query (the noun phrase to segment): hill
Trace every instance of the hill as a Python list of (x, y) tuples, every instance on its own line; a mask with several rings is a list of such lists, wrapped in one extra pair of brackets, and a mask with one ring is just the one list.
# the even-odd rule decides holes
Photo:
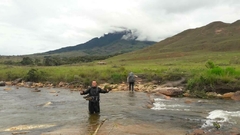
[(126, 31), (116, 32), (105, 34), (101, 37), (100, 38), (96, 37), (85, 43), (67, 47), (43, 53), (41, 55), (69, 55), (73, 54), (73, 56), (80, 55), (105, 55), (109, 55), (129, 52), (141, 49), (148, 46), (152, 45), (157, 42), (149, 41), (140, 41), (136, 40), (138, 36), (135, 36), (131, 30), (124, 30)]
[(130, 60), (140, 60), (159, 59), (169, 57), (180, 57), (188, 55), (190, 55), (194, 52), (200, 52), (204, 53), (211, 52), (222, 52), (239, 51), (240, 49), (240, 20), (230, 24), (221, 22), (220, 21), (211, 23), (205, 26), (199, 28), (186, 30), (172, 37), (171, 37), (159, 42), (152, 46), (130, 53), (121, 55), (119, 57)]

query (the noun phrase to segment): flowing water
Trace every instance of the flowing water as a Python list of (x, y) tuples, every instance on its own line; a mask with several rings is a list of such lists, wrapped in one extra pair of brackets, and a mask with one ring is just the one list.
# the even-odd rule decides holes
[(107, 94), (101, 94), (101, 111), (100, 115), (89, 115), (87, 109), (88, 102), (79, 95), (79, 92), (74, 92), (64, 89), (48, 89), (42, 88), (40, 92), (31, 92), (32, 89), (24, 88), (17, 89), (14, 87), (10, 87), (10, 89), (4, 90), (4, 87), (0, 87), (0, 134), (2, 135), (16, 133), (24, 133), (32, 135), (37, 135), (41, 134), (45, 135), (60, 134), (92, 134), (97, 128), (99, 124), (105, 120), (98, 134), (109, 134), (113, 135), (118, 134), (157, 134), (172, 135), (177, 133), (181, 135), (190, 132), (195, 129), (202, 129), (207, 132), (216, 131), (216, 129), (212, 124), (217, 122), (220, 126), (219, 131), (233, 131), (240, 134), (240, 102), (236, 102), (231, 100), (205, 100), (199, 99), (177, 98), (166, 99), (155, 97), (154, 107), (152, 109), (148, 109), (145, 107), (147, 102), (149, 101), (149, 97), (145, 93), (137, 92), (133, 93), (125, 92), (111, 92)]

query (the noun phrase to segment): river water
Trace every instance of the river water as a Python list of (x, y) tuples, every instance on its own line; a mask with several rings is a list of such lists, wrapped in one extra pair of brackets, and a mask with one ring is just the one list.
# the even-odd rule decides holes
[[(32, 89), (24, 88), (17, 89), (13, 87), (8, 88), (4, 87), (0, 87), (0, 135), (6, 135), (14, 133), (25, 133), (30, 135), (34, 135), (73, 134), (92, 134), (101, 122), (105, 121), (98, 133), (103, 135), (107, 134), (111, 135), (122, 134), (160, 134), (167, 135), (182, 134), (184, 135), (189, 133), (195, 129), (201, 129), (207, 132), (213, 132), (217, 131), (232, 132), (240, 133), (240, 102), (236, 102), (231, 100), (206, 100), (200, 99), (178, 98), (165, 99), (158, 97), (154, 97), (155, 101), (153, 109), (147, 109), (145, 104), (149, 101), (149, 97), (145, 93), (137, 92), (133, 93), (125, 92), (111, 92), (107, 94), (101, 94), (101, 111), (100, 115), (89, 115), (87, 108), (88, 102), (79, 95), (79, 92), (74, 92), (64, 89), (48, 89), (42, 88), (40, 92), (32, 92)], [(219, 131), (212, 125), (216, 122), (221, 125)]]

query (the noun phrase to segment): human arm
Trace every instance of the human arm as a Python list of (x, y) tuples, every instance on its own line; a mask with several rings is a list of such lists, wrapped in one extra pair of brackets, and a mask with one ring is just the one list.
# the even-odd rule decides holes
[(84, 91), (80, 91), (80, 95), (84, 95), (89, 94), (91, 88), (88, 88), (88, 89)]
[(110, 90), (105, 90), (98, 87), (99, 93), (108, 93), (109, 91)]

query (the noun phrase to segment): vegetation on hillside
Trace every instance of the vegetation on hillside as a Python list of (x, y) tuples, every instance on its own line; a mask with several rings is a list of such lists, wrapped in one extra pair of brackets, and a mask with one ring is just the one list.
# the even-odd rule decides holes
[[(152, 46), (142, 49), (132, 53), (129, 53), (122, 56), (128, 58), (125, 60), (139, 60), (154, 59), (158, 59), (172, 57), (180, 57), (188, 55), (195, 51), (204, 53), (207, 52), (220, 52), (239, 51), (240, 49), (240, 20), (230, 24), (229, 24), (221, 22), (214, 22), (207, 25), (199, 28), (186, 30), (174, 36), (168, 38), (155, 44)], [(142, 54), (140, 55), (137, 54)]]
[(7, 59), (9, 60), (4, 60), (0, 61), (0, 64), (10, 65), (21, 66), (55, 66), (66, 65), (84, 63), (90, 62), (98, 60), (104, 60), (111, 57), (118, 55), (120, 54), (114, 54), (116, 55), (98, 56), (85, 56), (69, 57), (51, 56), (46, 56), (42, 58), (38, 57), (29, 57), (27, 56), (22, 58), (21, 61), (18, 57), (18, 60), (13, 60)]
[[(66, 47), (44, 53), (38, 54), (36, 55), (54, 55), (58, 54), (65, 55), (69, 55), (71, 56), (70, 52), (78, 52), (78, 55), (82, 55), (99, 56), (103, 56), (112, 55), (120, 53), (124, 53), (133, 51), (141, 49), (152, 45), (156, 43), (157, 42), (149, 41), (138, 41), (136, 36), (133, 35), (132, 31), (128, 30), (124, 30), (126, 31), (115, 32), (106, 34), (103, 36), (99, 38), (94, 38), (89, 41), (85, 43), (74, 46)], [(123, 38), (123, 37), (127, 37), (128, 38)]]

